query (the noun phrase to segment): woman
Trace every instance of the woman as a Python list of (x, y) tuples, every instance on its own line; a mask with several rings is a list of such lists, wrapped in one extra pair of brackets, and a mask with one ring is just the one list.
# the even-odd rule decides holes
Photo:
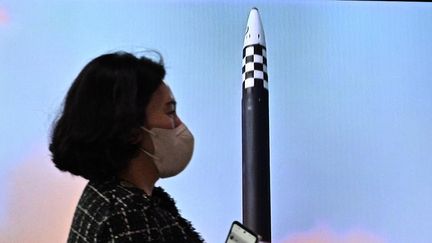
[(161, 187), (154, 187), (159, 178), (174, 176), (182, 171), (191, 159), (193, 148), (193, 136), (176, 114), (176, 102), (170, 89), (163, 81), (165, 70), (162, 63), (157, 63), (145, 57), (138, 58), (129, 53), (120, 52), (98, 56), (85, 66), (73, 83), (65, 98), (63, 110), (53, 127), (52, 140), (49, 148), (52, 154), (52, 160), (58, 169), (77, 175), (89, 180), (77, 205), (67, 242), (204, 242), (189, 222), (180, 215), (172, 198)]

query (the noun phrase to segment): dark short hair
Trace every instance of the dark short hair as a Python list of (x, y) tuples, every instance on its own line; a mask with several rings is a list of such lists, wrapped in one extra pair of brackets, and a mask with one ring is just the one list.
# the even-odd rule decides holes
[(137, 156), (140, 144), (136, 142), (140, 129), (144, 124), (146, 117), (145, 111), (152, 95), (161, 84), (166, 72), (160, 56), (160, 63), (145, 57), (137, 57), (132, 54), (124, 52), (117, 52), (99, 56), (88, 63), (74, 80), (65, 98), (61, 112), (54, 122), (49, 149), (52, 155), (52, 160), (57, 168), (85, 178), (91, 180), (103, 180), (117, 175), (122, 169), (126, 168), (130, 160)]

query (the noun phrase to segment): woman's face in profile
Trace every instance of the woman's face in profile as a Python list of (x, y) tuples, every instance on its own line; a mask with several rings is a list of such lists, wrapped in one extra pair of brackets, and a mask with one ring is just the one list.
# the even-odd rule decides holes
[(182, 123), (177, 115), (176, 110), (176, 102), (173, 94), (169, 86), (164, 83), (162, 83), (153, 94), (146, 109), (146, 123), (145, 125), (147, 129), (158, 128), (173, 129)]

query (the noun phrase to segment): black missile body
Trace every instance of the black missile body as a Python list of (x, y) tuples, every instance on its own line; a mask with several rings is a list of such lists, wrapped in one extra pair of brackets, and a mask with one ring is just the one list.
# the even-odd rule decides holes
[(259, 14), (257, 9), (253, 8), (250, 12), (245, 35), (243, 51), (243, 66), (242, 71), (243, 75), (242, 110), (242, 153), (243, 185), (243, 223), (262, 237), (261, 240), (265, 242), (271, 242), (271, 219), (270, 196), (270, 172), (269, 139), (268, 77), (267, 72), (266, 46), (264, 33)]

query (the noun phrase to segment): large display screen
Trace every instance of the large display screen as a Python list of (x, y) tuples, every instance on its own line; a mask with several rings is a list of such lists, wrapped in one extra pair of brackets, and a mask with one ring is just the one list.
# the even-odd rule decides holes
[(242, 50), (247, 18), (252, 6), (259, 9), (266, 37), (270, 118), (272, 242), (292, 243), (319, 242), (432, 242), (432, 186), (432, 7), (432, 3), (336, 1), (89, 1), (21, 1), (0, 1), (0, 242), (65, 242), (77, 202), (86, 181), (57, 170), (51, 161), (48, 149), (51, 125), (61, 109), (62, 100), (73, 80), (86, 63), (104, 53), (122, 50), (144, 55), (151, 49), (159, 51), (163, 56), (167, 71), (166, 81), (172, 89), (178, 103), (178, 113), (195, 136), (195, 151), (191, 162), (185, 171), (173, 178), (158, 180), (157, 185), (162, 186), (175, 200), (184, 217), (191, 221), (207, 242), (223, 242), (234, 220), (242, 221), (241, 95), (242, 91)]

